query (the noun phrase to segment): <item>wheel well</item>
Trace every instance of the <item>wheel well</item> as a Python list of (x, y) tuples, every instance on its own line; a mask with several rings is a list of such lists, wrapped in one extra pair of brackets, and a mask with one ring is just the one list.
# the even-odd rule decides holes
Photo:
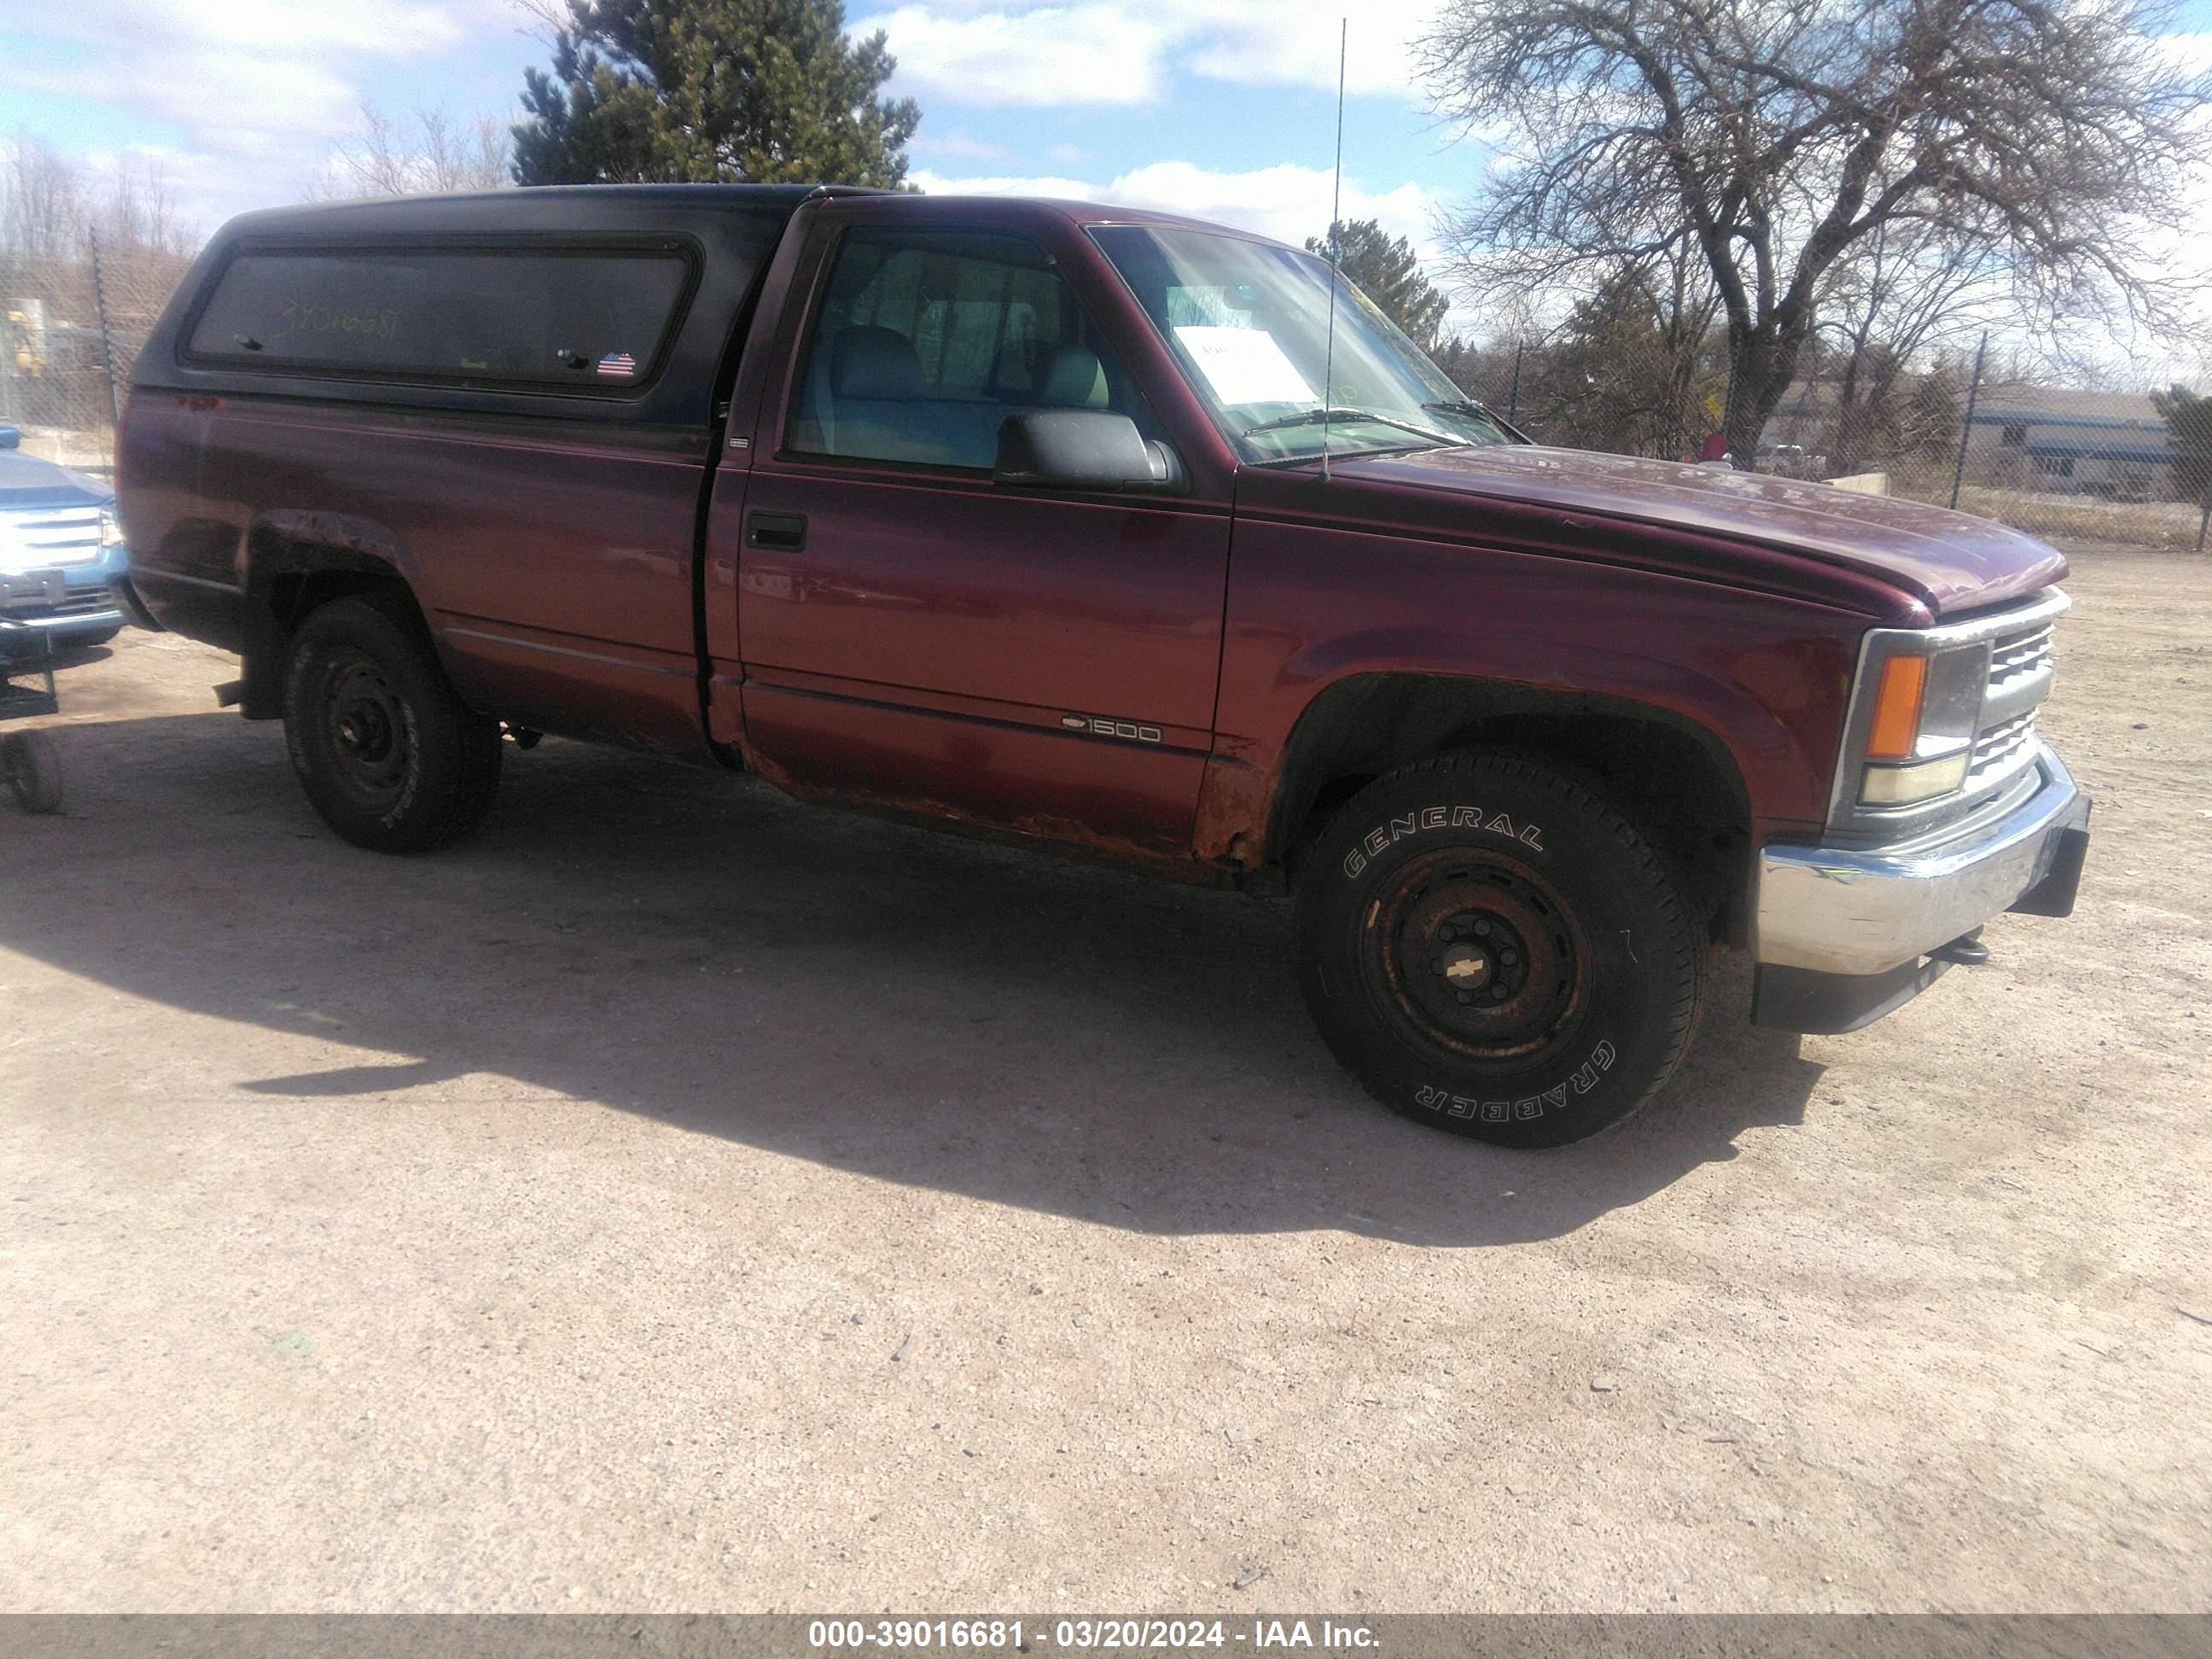
[(349, 569), (311, 569), (276, 574), (266, 584), (269, 606), (282, 634), (288, 636), (310, 612), (338, 598), (367, 593), (404, 598), (410, 609), (419, 610), (405, 581), (395, 574)]
[(1734, 761), (1711, 732), (1668, 712), (1622, 700), (1443, 677), (1374, 676), (1329, 689), (1298, 722), (1271, 813), (1268, 853), (1295, 885), (1304, 858), (1336, 811), (1375, 778), (1437, 755), (1474, 749), (1514, 752), (1576, 770), (1591, 777), (1659, 845), (1689, 896), (1711, 924), (1713, 938), (1742, 943), (1750, 865), (1750, 817), (1747, 796)]
[(348, 550), (332, 550), (328, 556), (346, 563), (317, 564), (319, 550), (290, 542), (263, 556), (279, 567), (259, 576), (250, 586), (242, 653), (241, 713), (248, 719), (274, 719), (282, 717), (282, 678), (288, 643), (292, 634), (310, 612), (341, 597), (374, 593), (400, 603), (419, 620), (421, 612), (407, 582), (389, 567), (366, 562)]

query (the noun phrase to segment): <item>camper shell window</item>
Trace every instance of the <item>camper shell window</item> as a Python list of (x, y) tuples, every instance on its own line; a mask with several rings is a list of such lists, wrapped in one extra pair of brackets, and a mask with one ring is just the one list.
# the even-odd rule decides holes
[(695, 282), (697, 260), (683, 248), (362, 247), (241, 250), (228, 261), (190, 333), (186, 357), (195, 363), (266, 372), (420, 382), (500, 383), (586, 395), (623, 396), (650, 382)]

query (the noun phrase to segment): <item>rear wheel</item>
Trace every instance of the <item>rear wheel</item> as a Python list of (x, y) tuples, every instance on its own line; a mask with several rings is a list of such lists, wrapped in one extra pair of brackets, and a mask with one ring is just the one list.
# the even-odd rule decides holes
[(1577, 1140), (1626, 1117), (1665, 1083), (1686, 1048), (1698, 1010), (1705, 937), (1655, 847), (1589, 783), (1517, 757), (1462, 755), (1418, 764), (1376, 781), (1350, 802), (1324, 831), (1300, 884), (1298, 923), (1304, 988), (1314, 1018), (1335, 1055), (1385, 1104), (1418, 1120), (1505, 1146), (1542, 1147)]
[(428, 850), (463, 835), (482, 818), (495, 793), (501, 763), (500, 726), (464, 706), (447, 680), (420, 621), (404, 604), (372, 595), (337, 599), (311, 612), (295, 635), (284, 682), (284, 719), (290, 758), (312, 805), (341, 837), (373, 850), (406, 854)]

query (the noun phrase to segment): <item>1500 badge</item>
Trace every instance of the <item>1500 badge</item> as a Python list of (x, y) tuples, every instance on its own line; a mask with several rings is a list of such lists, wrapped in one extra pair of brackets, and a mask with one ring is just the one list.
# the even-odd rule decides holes
[(1162, 741), (1162, 730), (1156, 726), (1102, 717), (1090, 717), (1076, 714), (1063, 714), (1059, 723), (1066, 730), (1143, 743), (1158, 744)]

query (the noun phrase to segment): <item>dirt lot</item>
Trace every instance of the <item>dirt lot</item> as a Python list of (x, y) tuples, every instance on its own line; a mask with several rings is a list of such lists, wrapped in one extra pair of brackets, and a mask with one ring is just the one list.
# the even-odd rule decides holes
[(227, 662), (172, 638), (138, 635), (64, 682), (70, 814), (0, 821), (0, 1609), (2202, 1609), (2212, 1579), (2212, 1162), (2205, 990), (2212, 981), (2212, 564), (2093, 549), (2081, 556), (2051, 728), (2100, 804), (2083, 908), (2071, 922), (1999, 920), (1995, 960), (1857, 1036), (1796, 1039), (1747, 1029), (1746, 976), (1725, 975), (1695, 1057), (1657, 1107), (1619, 1134), (1544, 1157), (1491, 1152), (1387, 1116), (1333, 1067), (1297, 1003), (1281, 908), (803, 810), (755, 787), (567, 744), (516, 756), (488, 833), (430, 860), (379, 860), (325, 835), (292, 785), (278, 733), (212, 708)]

